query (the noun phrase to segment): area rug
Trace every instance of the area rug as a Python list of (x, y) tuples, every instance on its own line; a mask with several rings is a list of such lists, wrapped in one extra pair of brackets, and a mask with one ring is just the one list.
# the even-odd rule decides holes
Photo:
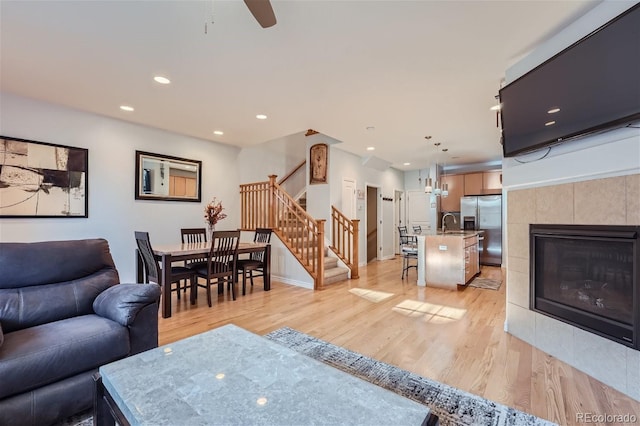
[(303, 354), (423, 404), (429, 407), (439, 418), (441, 426), (475, 425), (482, 426), (549, 426), (554, 424), (543, 419), (429, 379), (313, 337), (290, 328), (284, 327), (263, 336)]
[(475, 277), (468, 285), (472, 287), (487, 289), (498, 290), (502, 284), (502, 280), (496, 280), (488, 278), (480, 277)]

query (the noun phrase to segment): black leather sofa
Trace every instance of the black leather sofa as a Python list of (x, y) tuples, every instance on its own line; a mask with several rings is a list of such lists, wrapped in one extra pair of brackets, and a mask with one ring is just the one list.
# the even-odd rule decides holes
[(25, 243), (0, 243), (0, 425), (48, 425), (93, 407), (94, 384), (93, 373), (102, 365), (156, 347), (158, 343), (158, 312), (160, 289), (156, 284), (121, 284), (106, 239), (90, 239), (84, 240)]

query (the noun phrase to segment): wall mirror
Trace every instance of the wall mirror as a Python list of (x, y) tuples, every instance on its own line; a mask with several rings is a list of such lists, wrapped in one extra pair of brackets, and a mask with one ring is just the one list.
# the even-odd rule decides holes
[(136, 162), (135, 171), (136, 175), (135, 188), (135, 199), (146, 200), (183, 201), (201, 202), (201, 161), (187, 159), (140, 151), (136, 151)]

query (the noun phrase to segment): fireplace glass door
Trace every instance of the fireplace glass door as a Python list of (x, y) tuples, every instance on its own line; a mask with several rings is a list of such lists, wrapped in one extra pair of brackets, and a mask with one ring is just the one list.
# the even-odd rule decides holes
[(629, 345), (637, 339), (636, 330), (638, 319), (638, 233), (628, 229), (633, 227), (603, 227), (567, 226), (558, 228), (557, 226), (532, 225), (531, 239), (532, 309), (538, 311)]

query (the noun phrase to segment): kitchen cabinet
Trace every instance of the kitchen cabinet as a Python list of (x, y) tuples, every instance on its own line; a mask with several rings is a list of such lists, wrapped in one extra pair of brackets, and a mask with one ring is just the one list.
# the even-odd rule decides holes
[(480, 272), (479, 260), (478, 243), (478, 237), (477, 235), (470, 237), (464, 238), (465, 254), (465, 271), (464, 280), (465, 284), (467, 283)]
[(470, 173), (464, 175), (464, 195), (481, 195), (483, 190), (483, 175), (482, 171), (477, 173)]
[(455, 290), (460, 285), (465, 285), (470, 281), (480, 272), (478, 250), (478, 233), (471, 231), (451, 233), (438, 233), (425, 236), (425, 253), (424, 258), (425, 266), (426, 286), (430, 286)]
[(502, 193), (502, 170), (496, 170), (494, 171), (490, 171), (464, 174), (464, 195), (493, 195)]
[(489, 171), (483, 173), (483, 194), (502, 194), (502, 173), (499, 169), (498, 171)]
[(464, 194), (464, 175), (445, 175), (441, 177), (442, 183), (448, 185), (448, 197), (441, 197), (441, 212), (460, 212), (460, 199)]

